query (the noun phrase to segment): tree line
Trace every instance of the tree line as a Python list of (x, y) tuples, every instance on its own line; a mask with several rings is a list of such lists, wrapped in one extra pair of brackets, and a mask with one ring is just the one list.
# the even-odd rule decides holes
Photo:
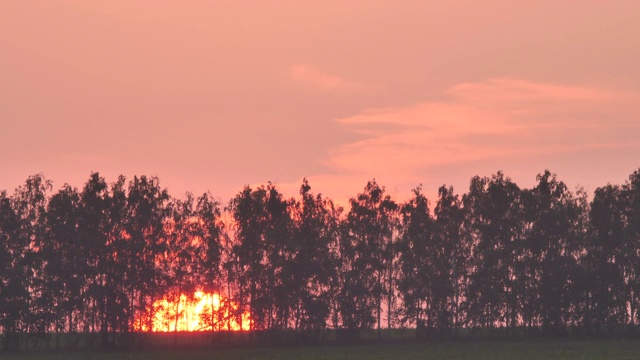
[(41, 174), (31, 176), (11, 194), (0, 191), (0, 331), (4, 348), (18, 347), (28, 334), (97, 334), (102, 344), (113, 344), (119, 339), (151, 328), (157, 300), (192, 294), (197, 290), (222, 294), (220, 308), (203, 319), (211, 330), (229, 330), (232, 317), (240, 324), (243, 313), (250, 313), (249, 331), (293, 331), (315, 336), (330, 328), (352, 337), (360, 330), (405, 327), (415, 328), (418, 336), (436, 337), (469, 336), (479, 332), (498, 331), (507, 336), (580, 334), (633, 334), (640, 318), (640, 169), (622, 185), (607, 185), (596, 189), (590, 202), (584, 190), (571, 191), (548, 170), (538, 175), (533, 189), (523, 189), (500, 171), (490, 177), (473, 176), (467, 193), (458, 196), (452, 187), (440, 186), (436, 200), (430, 202), (419, 185), (405, 203), (396, 202), (376, 180), (368, 181), (362, 192), (350, 198), (347, 211), (323, 195), (314, 193), (305, 178), (297, 198), (286, 198), (273, 183), (243, 189), (224, 207), (209, 193), (172, 198), (156, 177), (139, 176), (128, 181), (122, 175), (112, 184), (94, 172), (80, 190), (67, 184), (54, 193), (52, 183)]

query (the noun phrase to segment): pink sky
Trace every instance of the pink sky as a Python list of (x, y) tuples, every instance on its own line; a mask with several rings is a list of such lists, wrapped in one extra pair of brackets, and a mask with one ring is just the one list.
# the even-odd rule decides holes
[(10, 192), (31, 174), (42, 172), (59, 187), (66, 183), (81, 187), (91, 171), (98, 171), (111, 182), (119, 175), (157, 175), (173, 196), (209, 190), (224, 203), (245, 185), (275, 182), (289, 195), (295, 195), (303, 177), (308, 177), (313, 188), (343, 203), (374, 177), (400, 200), (407, 199), (411, 189), (421, 183), (429, 195), (445, 182), (465, 193), (472, 175), (490, 175), (501, 169), (523, 187), (533, 186), (536, 175), (548, 167), (573, 189), (580, 184), (590, 191), (609, 182), (622, 183), (640, 164), (640, 1), (418, 1), (398, 0), (390, 1), (154, 0), (61, 0), (51, 1), (3, 0), (0, 9), (0, 188)]

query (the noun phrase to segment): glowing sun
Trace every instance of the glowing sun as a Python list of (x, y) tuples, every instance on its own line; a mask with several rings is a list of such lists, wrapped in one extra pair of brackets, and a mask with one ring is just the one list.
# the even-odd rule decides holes
[(238, 314), (238, 305), (216, 293), (207, 293), (197, 290), (191, 297), (184, 293), (174, 297), (168, 296), (154, 303), (151, 311), (152, 325), (149, 329), (149, 321), (136, 321), (136, 330), (141, 331), (165, 332), (182, 331), (222, 331), (227, 330), (234, 331), (249, 330), (250, 317), (247, 311)]

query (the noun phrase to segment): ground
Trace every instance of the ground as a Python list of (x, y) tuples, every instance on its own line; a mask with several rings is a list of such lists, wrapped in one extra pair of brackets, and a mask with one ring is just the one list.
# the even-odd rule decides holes
[(214, 359), (218, 360), (269, 359), (325, 359), (329, 360), (352, 359), (444, 359), (448, 360), (459, 359), (489, 359), (493, 360), (510, 359), (640, 359), (640, 340), (591, 341), (583, 340), (543, 340), (529, 341), (484, 341), (410, 344), (337, 346), (299, 347), (282, 347), (276, 348), (254, 347), (245, 348), (174, 350), (166, 351), (100, 352), (65, 352), (0, 354), (2, 359), (28, 360), (62, 359), (79, 360), (114, 360), (118, 359), (137, 360), (195, 360)]

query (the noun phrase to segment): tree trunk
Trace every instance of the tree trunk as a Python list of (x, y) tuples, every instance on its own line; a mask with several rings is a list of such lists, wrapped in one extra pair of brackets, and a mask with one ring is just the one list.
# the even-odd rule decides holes
[[(392, 273), (393, 261), (390, 266), (388, 278), (388, 297), (387, 318), (387, 326), (388, 332), (391, 328), (391, 322), (392, 317), (391, 314), (392, 310), (393, 292), (393, 282)], [(389, 336), (391, 336), (390, 332), (389, 331)]]
[(382, 306), (381, 302), (382, 296), (380, 295), (377, 300), (377, 336), (380, 340), (381, 336), (381, 310)]
[(179, 322), (180, 315), (179, 311), (181, 298), (181, 293), (179, 290), (178, 296), (178, 300), (176, 303), (176, 310), (174, 326), (174, 345), (178, 344), (177, 343), (178, 321)]

